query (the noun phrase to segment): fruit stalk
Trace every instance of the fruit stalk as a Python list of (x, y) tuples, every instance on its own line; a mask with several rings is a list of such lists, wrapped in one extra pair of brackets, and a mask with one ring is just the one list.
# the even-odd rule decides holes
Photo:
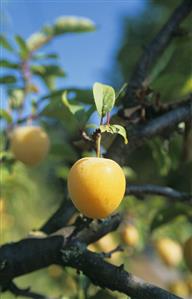
[(97, 133), (96, 138), (96, 156), (99, 157), (100, 157), (100, 152), (101, 138), (101, 133)]

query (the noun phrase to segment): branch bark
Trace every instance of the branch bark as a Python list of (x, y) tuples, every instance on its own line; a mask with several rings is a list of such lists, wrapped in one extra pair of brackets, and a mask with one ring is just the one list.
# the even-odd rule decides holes
[(76, 210), (74, 206), (71, 201), (65, 200), (64, 200), (56, 211), (42, 226), (40, 229), (40, 231), (42, 231), (47, 234), (51, 234), (65, 226), (68, 222)]
[(172, 188), (166, 186), (162, 186), (150, 184), (139, 185), (137, 184), (129, 184), (127, 185), (126, 194), (129, 195), (133, 195), (135, 196), (142, 197), (147, 194), (150, 195), (160, 195), (174, 200), (178, 200), (189, 203), (192, 203), (192, 194), (189, 194), (184, 192), (180, 192)]
[(111, 158), (116, 158), (120, 164), (124, 164), (126, 157), (124, 153), (129, 154), (138, 147), (142, 145), (149, 139), (155, 136), (159, 136), (166, 132), (170, 132), (176, 128), (179, 123), (189, 121), (192, 117), (192, 97), (188, 101), (177, 107), (167, 112), (160, 116), (153, 119), (142, 125), (137, 125), (134, 129), (130, 128), (128, 123), (127, 127), (127, 131), (130, 132), (128, 136), (129, 140), (128, 145), (124, 145), (120, 138), (116, 138), (111, 146), (108, 151), (107, 156)]
[(67, 266), (73, 267), (81, 271), (87, 276), (88, 276), (93, 283), (103, 288), (108, 288), (112, 290), (121, 292), (133, 298), (138, 299), (149, 299), (153, 298), (158, 299), (177, 299), (181, 298), (166, 291), (158, 287), (151, 284), (145, 282), (139, 278), (124, 270), (122, 266), (118, 267), (108, 263), (101, 258), (100, 255), (89, 251), (85, 249), (83, 250), (78, 248), (63, 252), (62, 258), (64, 262)]
[(72, 230), (72, 235), (65, 234), (66, 230), (65, 229), (59, 234), (51, 235), (47, 237), (43, 237), (39, 236), (38, 239), (36, 236), (21, 240), (21, 241), (9, 244), (6, 244), (0, 247), (0, 285), (5, 285), (10, 282), (14, 278), (48, 266), (51, 264), (57, 264), (60, 259), (60, 250), (68, 244), (73, 244), (77, 242), (81, 242), (87, 245), (88, 244), (94, 242), (106, 234), (116, 229), (120, 223), (121, 219), (120, 215), (117, 214), (103, 220), (98, 220), (90, 221), (88, 225), (87, 224), (80, 230)]
[(103, 288), (107, 288), (118, 291), (138, 299), (149, 299), (153, 298), (160, 299), (178, 299), (180, 298), (164, 290), (151, 284), (147, 283), (135, 276), (125, 271), (122, 266), (118, 267), (105, 262), (102, 257), (98, 254), (91, 252), (86, 249), (86, 244), (72, 241), (67, 244), (65, 239), (61, 236), (53, 236), (50, 237), (39, 239), (32, 238), (27, 240), (21, 240), (20, 242), (8, 244), (0, 248), (0, 277), (1, 285), (5, 289), (9, 289), (10, 281), (16, 277), (47, 266), (53, 264), (58, 264), (62, 266), (69, 266), (81, 271), (91, 279), (93, 283)]

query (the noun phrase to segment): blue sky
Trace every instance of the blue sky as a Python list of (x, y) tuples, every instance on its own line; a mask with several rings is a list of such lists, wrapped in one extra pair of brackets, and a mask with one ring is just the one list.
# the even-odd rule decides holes
[(66, 36), (55, 39), (49, 48), (50, 51), (55, 51), (59, 53), (61, 57), (61, 64), (69, 76), (64, 81), (64, 86), (70, 86), (89, 87), (96, 81), (107, 81), (105, 74), (108, 70), (114, 54), (118, 47), (118, 41), (121, 40), (121, 33), (122, 17), (125, 16), (135, 17), (141, 14), (145, 6), (145, 0), (128, 0), (120, 1), (116, 0), (106, 1), (90, 1), (41, 0), (2, 0), (1, 7), (3, 14), (3, 30), (7, 35), (18, 34), (27, 37), (34, 32), (38, 31), (44, 23), (51, 23), (58, 17), (62, 15), (73, 15), (91, 18), (97, 24), (97, 31), (92, 33), (76, 34)]

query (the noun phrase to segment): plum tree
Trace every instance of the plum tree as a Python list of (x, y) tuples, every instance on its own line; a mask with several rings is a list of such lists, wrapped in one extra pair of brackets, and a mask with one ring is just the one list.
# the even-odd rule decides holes
[[(191, 206), (191, 162), (192, 126), (191, 72), (189, 60), (191, 50), (190, 19), (183, 22), (192, 9), (192, 0), (163, 1), (158, 0), (158, 6), (151, 1), (146, 1), (140, 18), (124, 18), (125, 39), (120, 48), (118, 59), (111, 64), (112, 70), (109, 77), (104, 79), (111, 83), (114, 87), (96, 82), (92, 87), (82, 88), (62, 85), (65, 72), (58, 62), (58, 53), (49, 52), (48, 47), (50, 41), (59, 36), (75, 33), (93, 31), (97, 28), (91, 20), (75, 17), (62, 17), (42, 27), (40, 31), (26, 39), (19, 35), (13, 39), (1, 34), (0, 43), (6, 52), (0, 63), (3, 70), (0, 80), (4, 87), (6, 102), (0, 110), (0, 121), (2, 125), (0, 158), (1, 174), (0, 224), (2, 233), (0, 252), (0, 290), (5, 297), (11, 295), (35, 298), (54, 298), (63, 293), (68, 298), (135, 298), (176, 299), (187, 295), (186, 288), (177, 286), (170, 291), (181, 295), (174, 295), (166, 290), (167, 281), (173, 281), (173, 273), (183, 281), (189, 274), (191, 267), (191, 243), (187, 241), (182, 251), (180, 244), (191, 234), (192, 211)], [(157, 268), (158, 259), (153, 255), (153, 240), (158, 240), (156, 246), (161, 259), (171, 268), (161, 267)], [(36, 168), (28, 167), (39, 164), (47, 155), (51, 143), (50, 158)], [(171, 15), (171, 10), (179, 1), (183, 1)], [(120, 234), (126, 219), (129, 226)], [(40, 289), (43, 294), (35, 294), (34, 289)], [(182, 252), (184, 252), (186, 263), (182, 263)], [(79, 59), (82, 51), (75, 51)], [(130, 248), (122, 246), (122, 239)], [(95, 117), (95, 105), (98, 113), (99, 118)], [(119, 134), (124, 140), (115, 136), (112, 134)], [(24, 288), (28, 284), (32, 289)]]

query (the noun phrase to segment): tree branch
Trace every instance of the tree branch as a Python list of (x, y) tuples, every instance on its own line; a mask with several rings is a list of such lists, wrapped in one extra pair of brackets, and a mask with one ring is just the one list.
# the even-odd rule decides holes
[(175, 129), (179, 123), (189, 121), (192, 117), (192, 98), (189, 98), (189, 101), (185, 102), (181, 105), (175, 108), (171, 111), (169, 111), (160, 116), (153, 119), (149, 121), (145, 124), (135, 126), (135, 129), (130, 129), (129, 124), (127, 126), (127, 130), (129, 133), (128, 138), (129, 136), (129, 142), (127, 146), (123, 144), (117, 136), (108, 151), (107, 156), (112, 158), (114, 157), (118, 160), (120, 164), (124, 164), (126, 157), (125, 152), (129, 154), (138, 147), (142, 145), (149, 139), (155, 136), (158, 136), (171, 131)]
[(133, 298), (142, 299), (181, 299), (181, 298), (151, 284), (145, 282), (139, 278), (131, 274), (123, 269), (123, 266), (118, 267), (111, 264), (103, 260), (100, 255), (89, 251), (78, 246), (70, 250), (63, 251), (62, 259), (65, 265), (72, 267), (81, 271), (95, 284), (103, 288), (108, 288), (112, 290), (121, 292)]
[(41, 238), (36, 239), (34, 238), (21, 240), (20, 242), (13, 243), (5, 245), (0, 248), (0, 277), (1, 285), (5, 290), (13, 278), (45, 267), (52, 264), (58, 264), (62, 266), (69, 266), (81, 271), (91, 279), (93, 283), (103, 288), (107, 288), (118, 291), (138, 299), (149, 299), (153, 298), (160, 299), (179, 299), (179, 297), (170, 294), (169, 292), (147, 283), (124, 270), (122, 266), (118, 267), (112, 265), (104, 261), (100, 255), (91, 252), (86, 249), (86, 244), (78, 242), (78, 240), (67, 243), (65, 239), (61, 236), (51, 236), (53, 237)]
[(168, 45), (181, 22), (189, 15), (192, 9), (192, 0), (184, 0), (175, 10), (167, 22), (146, 48), (146, 49), (140, 58), (135, 68), (131, 77), (127, 88), (125, 97), (128, 101), (124, 101), (124, 106), (127, 107), (136, 103), (137, 102), (136, 97), (136, 91), (141, 88), (143, 83), (146, 78), (151, 66), (153, 64), (166, 48)]
[(68, 244), (73, 244), (77, 242), (81, 242), (87, 244), (94, 242), (106, 234), (116, 229), (120, 223), (121, 219), (120, 215), (117, 214), (103, 220), (97, 220), (91, 221), (88, 227), (86, 226), (81, 231), (77, 230), (75, 234), (73, 231), (71, 236), (65, 236), (65, 230), (58, 235), (51, 235), (48, 237), (43, 237), (39, 236), (38, 239), (36, 236), (21, 240), (21, 241), (9, 244), (6, 244), (0, 247), (0, 285), (5, 285), (9, 282), (16, 277), (23, 275), (48, 266), (51, 264), (57, 264), (60, 259), (60, 250)]
[(40, 229), (42, 231), (47, 234), (50, 234), (55, 232), (56, 231), (57, 231), (66, 225), (76, 210), (74, 206), (70, 200), (64, 200), (56, 211), (45, 223)]
[(184, 192), (180, 192), (172, 188), (164, 186), (160, 186), (151, 184), (137, 185), (139, 184), (129, 184), (127, 185), (126, 194), (128, 195), (132, 195), (140, 197), (146, 194), (151, 195), (159, 195), (170, 198), (170, 199), (179, 200), (186, 202), (192, 203), (192, 194), (189, 194)]

